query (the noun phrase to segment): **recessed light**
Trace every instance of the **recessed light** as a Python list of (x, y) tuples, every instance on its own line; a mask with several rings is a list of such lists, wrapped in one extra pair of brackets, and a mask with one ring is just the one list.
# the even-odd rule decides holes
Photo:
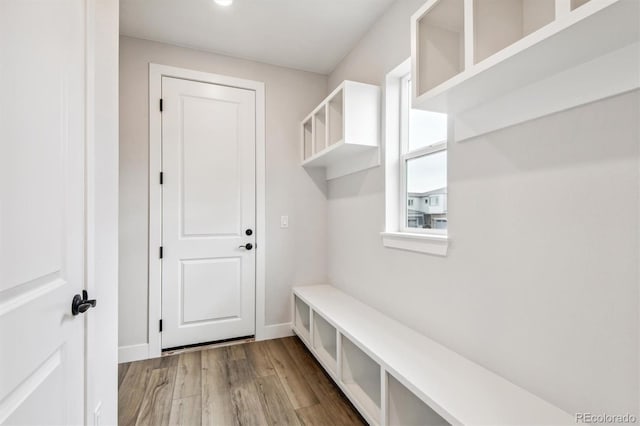
[(215, 3), (221, 6), (230, 6), (233, 2), (233, 0), (214, 0)]

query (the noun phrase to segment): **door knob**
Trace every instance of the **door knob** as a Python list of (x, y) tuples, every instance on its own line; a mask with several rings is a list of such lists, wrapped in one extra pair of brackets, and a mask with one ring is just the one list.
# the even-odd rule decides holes
[(250, 243), (245, 244), (247, 245), (243, 245), (239, 246), (239, 248), (243, 248), (247, 250), (251, 250), (253, 247), (254, 246)]
[(78, 294), (74, 295), (72, 302), (71, 312), (75, 316), (81, 313), (85, 312), (89, 309), (95, 307), (97, 303), (95, 299), (89, 300), (87, 290), (82, 290), (82, 296)]

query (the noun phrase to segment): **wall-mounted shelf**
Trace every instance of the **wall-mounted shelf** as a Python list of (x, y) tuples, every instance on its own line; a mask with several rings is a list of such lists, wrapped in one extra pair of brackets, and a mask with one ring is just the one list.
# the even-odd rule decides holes
[(326, 179), (332, 179), (380, 165), (379, 145), (380, 141), (380, 87), (352, 81), (345, 81), (337, 88), (308, 116), (303, 121), (301, 127), (301, 139), (302, 167), (322, 167), (326, 169)]
[(628, 0), (429, 0), (412, 18), (412, 61), (414, 108), (442, 112), (455, 116), (455, 140), (461, 140), (511, 125), (640, 87), (639, 25), (640, 1)]
[(304, 343), (370, 425), (409, 425), (486, 424), (527, 424), (531, 425), (550, 424), (571, 424), (574, 420), (569, 414), (497, 375), (330, 286), (322, 285), (293, 288), (294, 312), (311, 312), (311, 341), (306, 337), (308, 332), (302, 321), (294, 320), (293, 331), (301, 337)]

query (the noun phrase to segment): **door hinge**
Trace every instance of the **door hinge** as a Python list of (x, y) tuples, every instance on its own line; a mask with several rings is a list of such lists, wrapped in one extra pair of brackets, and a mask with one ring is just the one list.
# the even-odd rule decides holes
[(159, 258), (162, 259), (163, 257), (163, 248), (161, 245), (159, 248)]
[(161, 318), (159, 321), (159, 332), (162, 332), (163, 330), (163, 321)]
[(159, 107), (161, 113), (163, 110), (163, 100), (161, 97), (159, 101)]
[(163, 172), (160, 172), (159, 177), (159, 182), (162, 186), (163, 182)]

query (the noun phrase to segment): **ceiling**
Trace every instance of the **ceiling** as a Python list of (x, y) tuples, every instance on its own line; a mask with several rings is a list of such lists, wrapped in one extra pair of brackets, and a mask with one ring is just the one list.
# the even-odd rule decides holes
[(327, 74), (334, 68), (394, 0), (237, 0), (229, 7), (218, 6), (211, 0), (120, 0), (120, 18), (121, 34), (144, 39), (157, 41), (229, 55), (287, 67)]

